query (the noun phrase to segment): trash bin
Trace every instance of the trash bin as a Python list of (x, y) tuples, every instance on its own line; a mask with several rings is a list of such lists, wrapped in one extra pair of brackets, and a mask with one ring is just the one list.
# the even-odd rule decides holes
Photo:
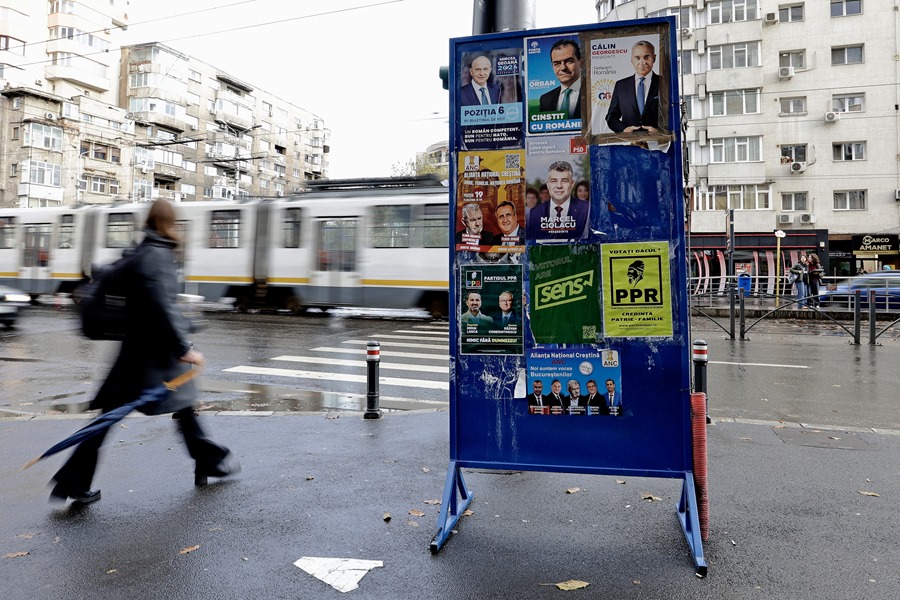
[(746, 294), (750, 294), (751, 290), (752, 279), (750, 274), (746, 272), (741, 272), (738, 276), (738, 287)]

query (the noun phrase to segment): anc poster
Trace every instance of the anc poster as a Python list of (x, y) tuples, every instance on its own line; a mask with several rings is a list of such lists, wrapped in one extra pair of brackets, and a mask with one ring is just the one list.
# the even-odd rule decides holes
[(604, 334), (609, 337), (646, 337), (655, 336), (672, 337), (673, 331), (668, 241), (613, 244), (603, 244), (602, 251)]
[(559, 343), (595, 344), (600, 337), (599, 270), (599, 245), (584, 244), (580, 245), (559, 245), (533, 246), (529, 248), (530, 278), (530, 310), (531, 328), (535, 341), (542, 344)]

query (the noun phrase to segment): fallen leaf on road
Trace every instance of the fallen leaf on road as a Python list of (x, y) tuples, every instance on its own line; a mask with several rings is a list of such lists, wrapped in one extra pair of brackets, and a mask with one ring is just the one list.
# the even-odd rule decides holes
[(843, 438), (834, 436), (829, 436), (829, 439), (834, 440), (840, 440)]
[(306, 481), (310, 481), (314, 480), (314, 477), (312, 476), (307, 476), (306, 479)]
[(425, 512), (418, 509), (410, 509), (409, 514), (413, 516), (420, 517), (425, 516)]
[(641, 499), (650, 502), (656, 501), (660, 501), (663, 499), (661, 498), (653, 495), (649, 493), (644, 493), (641, 495)]
[(196, 545), (184, 548), (179, 552), (179, 555), (184, 555), (195, 551), (199, 549), (201, 545), (197, 544), (199, 545)]
[(327, 414), (325, 418), (333, 420), (334, 419), (338, 419), (340, 415), (335, 415), (337, 414), (331, 415), (333, 414)]
[(18, 551), (20, 552), (15, 552), (9, 553), (3, 556), (3, 558), (14, 558), (28, 555), (30, 553), (26, 551)]
[(111, 569), (107, 571), (106, 574), (112, 574), (117, 572), (117, 569)]
[(440, 505), (442, 500), (438, 499), (433, 499), (432, 500), (428, 500), (422, 501), (426, 504), (431, 505)]
[(640, 585), (641, 583), (641, 581), (637, 579), (631, 581), (635, 585)]
[(423, 467), (421, 468), (422, 472), (427, 473), (431, 472), (431, 469), (427, 467)]
[(861, 490), (857, 492), (859, 493), (866, 496), (876, 497), (880, 497), (880, 494), (874, 492), (864, 491)]
[(470, 509), (466, 509), (462, 514), (463, 517), (471, 516), (475, 513)]
[(590, 585), (588, 582), (577, 580), (567, 580), (569, 581), (562, 582), (555, 584), (557, 588), (561, 590), (568, 591), (586, 588)]
[(618, 479), (614, 481), (618, 484), (626, 485), (624, 484), (628, 483), (624, 480), (618, 480)]
[(567, 494), (573, 494), (577, 493), (581, 491), (579, 487), (571, 487), (573, 488), (568, 488), (566, 491)]
[(408, 519), (407, 524), (413, 527), (419, 527), (419, 523), (415, 521), (409, 520)]
[(122, 423), (121, 425), (120, 423), (120, 427), (124, 429), (128, 429), (129, 428), (126, 424)]
[(391, 522), (389, 521), (393, 518), (392, 517), (390, 513), (384, 513), (383, 518), (384, 521), (387, 522)]
[(25, 533), (17, 535), (16, 538), (21, 539), (31, 539), (37, 535), (39, 535), (39, 532), (28, 532), (30, 533)]

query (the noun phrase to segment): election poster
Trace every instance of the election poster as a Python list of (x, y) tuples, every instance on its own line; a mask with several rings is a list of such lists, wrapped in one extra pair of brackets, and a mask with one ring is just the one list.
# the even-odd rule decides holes
[(596, 244), (571, 245), (533, 245), (529, 250), (529, 265), (530, 269), (529, 288), (531, 333), (538, 344), (593, 344), (599, 342), (602, 332), (598, 329), (601, 322), (600, 295), (600, 246)]
[(455, 245), (462, 262), (492, 263), (501, 264), (507, 263), (518, 264), (525, 249), (525, 172), (523, 166), (524, 150), (507, 150), (503, 151), (461, 152), (458, 160)]
[(461, 53), (460, 61), (459, 86), (457, 92), (458, 121), (461, 133), (462, 148), (469, 150), (485, 150), (509, 148), (521, 148), (523, 136), (522, 47)]
[(582, 128), (582, 49), (578, 34), (564, 36), (553, 36), (525, 38), (527, 121), (527, 134), (532, 135), (553, 134), (565, 132), (580, 132)]
[(526, 239), (540, 243), (555, 243), (585, 239), (589, 236), (592, 216), (590, 179), (591, 171), (587, 144), (580, 135), (557, 135), (526, 140), (526, 171), (528, 186), (534, 189), (546, 189), (547, 200), (531, 208), (526, 229)]
[(528, 350), (526, 383), (529, 393), (526, 398), (529, 414), (545, 415), (598, 416), (620, 417), (626, 413), (623, 402), (621, 368), (618, 349), (595, 349), (573, 350), (568, 349), (550, 350)]
[(460, 330), (460, 354), (523, 355), (524, 341), (522, 314), (522, 289), (523, 273), (521, 265), (473, 265), (461, 267)]
[(607, 37), (601, 32), (582, 34), (582, 41), (588, 53), (586, 106), (585, 136), (591, 144), (626, 142), (645, 145), (650, 149), (665, 150), (672, 138), (668, 124), (668, 78), (660, 72), (668, 70), (668, 58), (661, 49), (661, 37), (658, 28), (655, 32), (642, 32), (632, 36)]
[(673, 333), (673, 313), (669, 266), (669, 246), (667, 241), (605, 244), (602, 248), (603, 302), (604, 332), (607, 337), (671, 337)]

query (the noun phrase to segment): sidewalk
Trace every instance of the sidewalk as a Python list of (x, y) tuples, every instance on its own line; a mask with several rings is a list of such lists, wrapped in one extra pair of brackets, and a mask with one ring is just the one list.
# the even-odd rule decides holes
[[(680, 490), (679, 481), (544, 473), (467, 472), (473, 511), (437, 556), (428, 551), (439, 507), (428, 502), (441, 497), (448, 458), (448, 416), (446, 412), (393, 413), (378, 421), (365, 421), (359, 414), (321, 415), (204, 416), (213, 437), (232, 448), (245, 468), (239, 478), (195, 490), (188, 460), (169, 418), (140, 416), (127, 419), (109, 435), (96, 480), (104, 499), (87, 507), (59, 508), (46, 504), (48, 479), (63, 459), (54, 456), (23, 472), (19, 466), (84, 423), (86, 417), (0, 418), (0, 498), (4, 515), (0, 525), (0, 596), (6, 600), (56, 599), (257, 599), (337, 598), (343, 595), (292, 565), (303, 556), (382, 560), (385, 565), (366, 574), (352, 597), (389, 600), (436, 598), (558, 598), (564, 593), (549, 584), (578, 578), (592, 585), (570, 597), (630, 599), (819, 599), (823, 598), (894, 599), (900, 586), (900, 522), (898, 518), (900, 438), (897, 431), (809, 430), (775, 423), (719, 421), (709, 427), (711, 530), (705, 549), (710, 577), (698, 580), (674, 510)], [(641, 500), (645, 492), (662, 500)]]

